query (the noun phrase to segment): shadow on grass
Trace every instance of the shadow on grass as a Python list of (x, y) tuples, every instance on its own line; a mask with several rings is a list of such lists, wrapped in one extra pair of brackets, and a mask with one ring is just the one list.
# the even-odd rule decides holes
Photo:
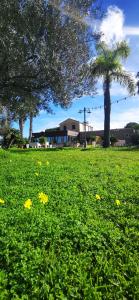
[(101, 150), (103, 148), (83, 148), (79, 150), (83, 151), (90, 151)]
[(139, 151), (139, 147), (134, 146), (130, 146), (128, 147), (113, 147), (105, 148), (101, 147), (85, 148), (81, 149), (81, 151), (103, 151), (101, 150), (106, 151), (114, 151), (112, 152), (118, 151), (122, 152), (125, 151), (129, 151), (127, 152), (132, 151)]
[(139, 147), (134, 146), (131, 146), (127, 147), (118, 147), (110, 148), (117, 151), (122, 151), (120, 152), (125, 151), (129, 151), (127, 152), (132, 151), (139, 151)]
[(18, 153), (23, 154), (28, 153), (26, 154), (37, 152), (52, 152), (63, 151), (67, 150), (65, 151), (78, 150), (76, 149), (80, 150), (81, 150), (81, 149), (73, 147), (74, 148), (70, 147), (59, 147), (55, 148), (36, 148), (38, 149), (34, 148), (24, 149), (12, 148), (8, 150), (12, 153)]
[(52, 152), (64, 150), (61, 148), (62, 149), (58, 148), (53, 148), (51, 149), (10, 149), (10, 152), (14, 153), (25, 154), (26, 153), (27, 154), (37, 152), (48, 152), (52, 151)]
[(12, 148), (4, 151), (7, 152), (9, 152), (8, 151), (12, 153), (27, 154), (38, 152), (49, 152), (66, 151), (75, 151), (73, 150), (80, 151), (103, 151), (114, 151), (112, 152), (118, 151), (122, 152), (127, 151), (139, 151), (139, 147), (132, 146), (128, 147), (112, 147), (108, 148), (98, 147), (81, 148), (71, 147), (47, 148), (43, 148), (33, 149), (35, 148), (24, 149)]

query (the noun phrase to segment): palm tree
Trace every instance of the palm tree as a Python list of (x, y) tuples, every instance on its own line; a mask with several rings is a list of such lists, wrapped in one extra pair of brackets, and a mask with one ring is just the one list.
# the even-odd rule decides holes
[(126, 71), (124, 69), (120, 61), (121, 58), (127, 58), (129, 54), (130, 50), (126, 42), (124, 41), (123, 41), (110, 48), (103, 42), (100, 42), (97, 46), (97, 50), (98, 56), (92, 61), (85, 66), (83, 72), (83, 77), (85, 76), (91, 79), (94, 78), (102, 78), (103, 82), (104, 100), (104, 147), (106, 148), (110, 146), (110, 121), (111, 103), (110, 90), (112, 81), (115, 81), (119, 83), (127, 88), (130, 94), (134, 94), (135, 86), (134, 81), (130, 74)]

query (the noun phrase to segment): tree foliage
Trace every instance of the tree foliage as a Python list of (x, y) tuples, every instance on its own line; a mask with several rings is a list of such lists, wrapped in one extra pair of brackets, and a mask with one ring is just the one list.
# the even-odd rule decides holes
[(3, 142), (3, 147), (8, 149), (8, 148), (14, 144), (23, 144), (24, 142), (25, 141), (21, 138), (20, 131), (16, 129), (12, 128), (8, 128), (5, 132)]
[(95, 11), (91, 1), (73, 1), (69, 0), (65, 1), (21, 0), (2, 0), (0, 3), (1, 14), (0, 23), (0, 86), (0, 91), (1, 101), (4, 101), (4, 105), (12, 96), (25, 96), (31, 93), (41, 94), (48, 100), (53, 102), (62, 106), (67, 106), (73, 98), (83, 92), (83, 88), (77, 80), (78, 67), (89, 58), (89, 45), (85, 42), (89, 35), (89, 31), (83, 20), (89, 9), (90, 14)]
[(132, 135), (131, 139), (132, 145), (137, 146), (139, 146), (139, 134), (138, 133), (134, 133), (136, 134)]
[[(86, 24), (86, 19), (88, 15), (95, 17), (97, 10), (97, 0), (79, 0), (75, 1), (71, 0), (14, 0), (1, 0), (0, 5), (1, 14), (0, 19), (0, 103), (11, 110), (12, 115), (15, 119), (19, 119), (21, 136), (22, 134), (24, 121), (30, 115), (30, 137), (32, 130), (32, 120), (42, 107), (48, 111), (50, 111), (49, 103), (59, 104), (63, 107), (68, 107), (74, 97), (80, 96), (94, 85), (94, 80), (89, 83), (85, 78), (84, 82), (80, 82), (78, 75), (79, 67), (89, 59), (90, 53), (90, 47), (87, 39), (94, 36)], [(95, 92), (95, 88), (93, 88), (93, 93)]]
[(126, 124), (125, 128), (128, 128), (139, 129), (139, 123), (134, 122), (130, 122)]

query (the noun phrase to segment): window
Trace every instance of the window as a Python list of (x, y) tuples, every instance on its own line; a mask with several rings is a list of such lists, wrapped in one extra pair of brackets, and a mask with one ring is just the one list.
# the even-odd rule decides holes
[(65, 132), (67, 129), (67, 127), (65, 126), (63, 128)]
[(64, 143), (68, 142), (67, 141), (67, 136), (64, 136)]
[(72, 130), (75, 130), (76, 128), (75, 124), (72, 125)]

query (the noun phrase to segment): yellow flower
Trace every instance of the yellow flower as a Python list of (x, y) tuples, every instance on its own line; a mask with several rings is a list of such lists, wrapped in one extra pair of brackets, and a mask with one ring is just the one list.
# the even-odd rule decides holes
[(39, 173), (35, 172), (35, 175), (38, 176), (39, 176)]
[(28, 209), (31, 209), (32, 203), (31, 199), (27, 199), (24, 204), (24, 207)]
[(0, 204), (4, 204), (6, 202), (2, 199), (0, 199)]
[(50, 162), (46, 161), (46, 165), (49, 165), (49, 163)]
[(122, 204), (121, 203), (120, 200), (115, 200), (115, 204), (118, 206)]
[(46, 195), (46, 194), (42, 192), (38, 194), (38, 197), (41, 203), (45, 204), (48, 203), (48, 195)]
[(40, 166), (43, 164), (41, 163), (43, 162), (39, 161), (36, 163)]
[(100, 195), (96, 194), (96, 199), (99, 200), (101, 199)]

